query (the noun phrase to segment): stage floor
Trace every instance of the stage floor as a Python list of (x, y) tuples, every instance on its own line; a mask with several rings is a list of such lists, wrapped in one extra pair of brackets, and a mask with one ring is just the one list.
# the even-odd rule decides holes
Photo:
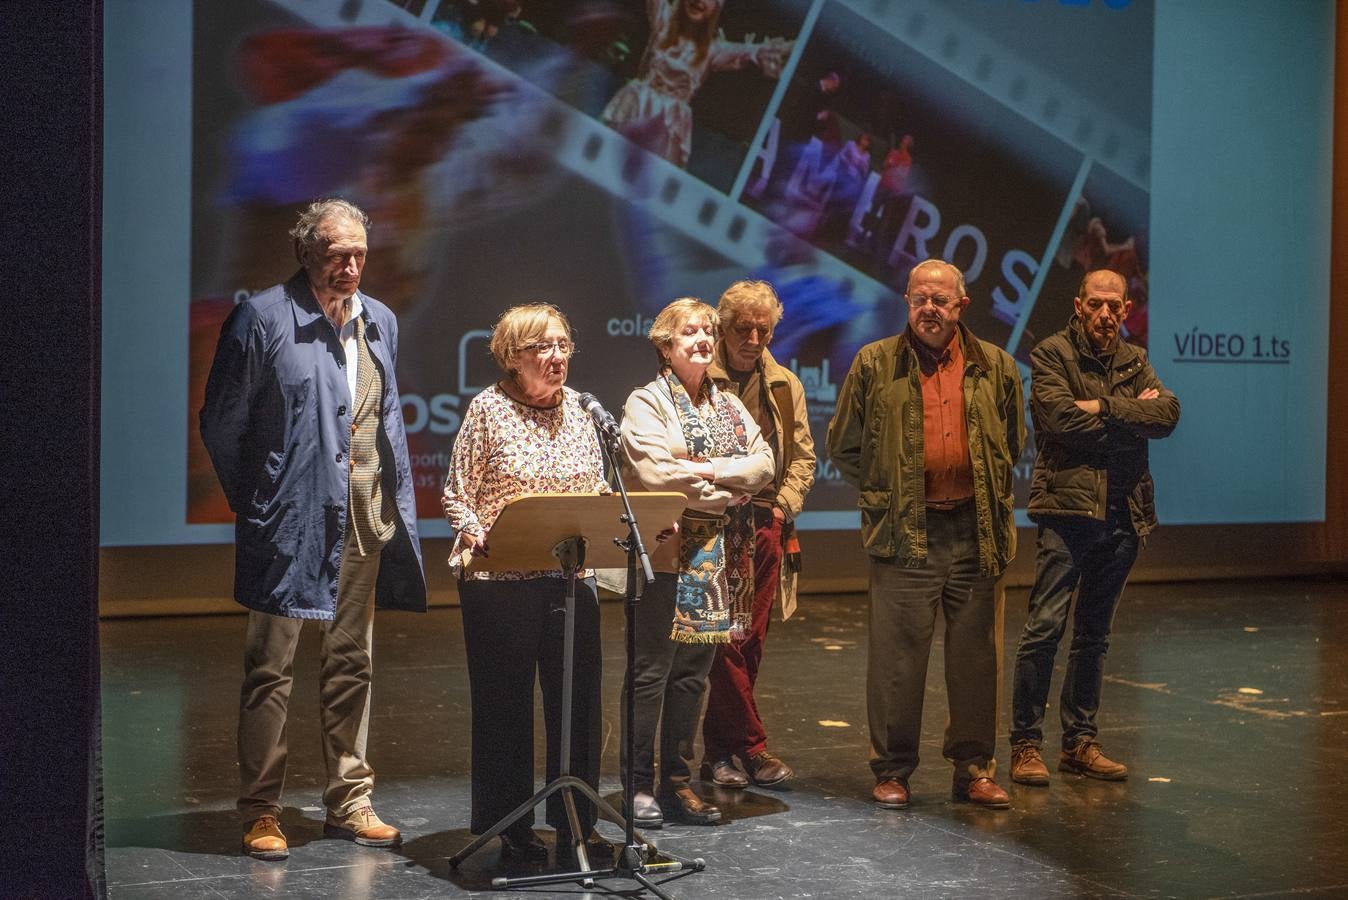
[[(719, 827), (669, 826), (646, 834), (664, 850), (705, 859), (708, 869), (671, 880), (664, 888), (677, 898), (1010, 897), (1348, 897), (1348, 774), (1348, 581), (1309, 580), (1130, 587), (1116, 620), (1101, 721), (1103, 742), (1110, 755), (1130, 764), (1128, 782), (1106, 783), (1056, 773), (1048, 789), (1011, 784), (1003, 699), (999, 781), (1013, 796), (1009, 812), (976, 810), (949, 801), (950, 767), (940, 756), (940, 732), (946, 715), (939, 630), (929, 669), (922, 764), (912, 781), (913, 805), (906, 811), (883, 811), (871, 805), (864, 694), (866, 601), (864, 595), (804, 596), (795, 619), (773, 623), (757, 695), (775, 750), (798, 770), (788, 790), (721, 791), (701, 786), (726, 815)], [(239, 855), (234, 735), (244, 619), (239, 616), (121, 620), (102, 624), (107, 871), (112, 898), (201, 898), (426, 898), (489, 894), (498, 869), (495, 842), (451, 872), (447, 859), (472, 839), (467, 829), (469, 701), (458, 609), (439, 609), (424, 616), (380, 612), (376, 622), (376, 674), (369, 756), (377, 771), (376, 810), (405, 833), (402, 849), (376, 850), (324, 838), (317, 725), (315, 628), (306, 628), (297, 660), (291, 719), (291, 768), (282, 823), (293, 847), (288, 861), (268, 864)], [(606, 728), (602, 791), (616, 796), (619, 694), (623, 652), (621, 603), (604, 603)], [(1024, 615), (1025, 591), (1008, 593), (1004, 650), (1008, 671)], [(514, 891), (525, 896), (580, 896), (582, 886)], [(1045, 747), (1056, 751), (1056, 681)], [(634, 883), (609, 880), (590, 892), (628, 891)]]

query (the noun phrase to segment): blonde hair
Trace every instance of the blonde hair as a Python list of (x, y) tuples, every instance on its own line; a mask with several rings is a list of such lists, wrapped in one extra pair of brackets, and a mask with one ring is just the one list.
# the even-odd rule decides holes
[(760, 310), (769, 314), (773, 328), (781, 321), (783, 314), (783, 306), (771, 284), (764, 281), (748, 280), (734, 281), (723, 293), (718, 303), (717, 311), (722, 322), (728, 325), (738, 319), (745, 312), (751, 310)]
[(664, 366), (668, 362), (663, 351), (671, 347), (675, 336), (689, 321), (696, 317), (705, 317), (713, 327), (713, 332), (719, 325), (720, 319), (716, 310), (696, 297), (683, 297), (670, 302), (656, 317), (650, 328), (648, 337), (655, 346), (660, 365)]
[(532, 301), (507, 308), (501, 315), (492, 331), (489, 347), (492, 355), (500, 368), (507, 373), (513, 374), (516, 370), (515, 364), (521, 349), (527, 344), (542, 338), (550, 323), (555, 320), (560, 323), (573, 343), (571, 326), (566, 316), (554, 305), (541, 301)]

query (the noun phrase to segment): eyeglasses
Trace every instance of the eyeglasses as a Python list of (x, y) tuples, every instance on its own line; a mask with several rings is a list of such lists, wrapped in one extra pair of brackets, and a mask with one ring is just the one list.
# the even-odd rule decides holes
[(576, 351), (574, 346), (569, 340), (561, 339), (554, 341), (538, 341), (525, 344), (521, 349), (540, 357), (545, 357), (555, 353), (559, 354), (564, 358), (568, 358)]
[(745, 339), (756, 333), (760, 337), (765, 340), (771, 337), (773, 328), (771, 325), (742, 322), (735, 322), (731, 327), (738, 337)]
[(1114, 316), (1122, 316), (1124, 310), (1125, 302), (1121, 300), (1115, 300), (1105, 301), (1094, 298), (1084, 300), (1082, 304), (1085, 309), (1092, 314), (1100, 311), (1102, 307), (1107, 307)]
[(954, 298), (939, 294), (928, 297), (918, 296), (906, 296), (905, 299), (909, 307), (913, 309), (917, 309), (921, 308), (929, 303), (934, 307), (940, 310), (949, 308), (957, 303), (957, 298)]

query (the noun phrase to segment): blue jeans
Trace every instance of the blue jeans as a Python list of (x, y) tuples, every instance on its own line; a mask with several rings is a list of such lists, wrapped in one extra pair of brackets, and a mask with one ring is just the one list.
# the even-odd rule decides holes
[(1044, 716), (1056, 650), (1063, 635), (1074, 594), (1073, 635), (1060, 700), (1063, 749), (1098, 736), (1096, 720), (1102, 690), (1104, 666), (1114, 614), (1140, 545), (1125, 508), (1110, 511), (1105, 522), (1085, 517), (1054, 517), (1041, 520), (1038, 531), (1035, 580), (1029, 602), (1029, 614), (1017, 650), (1014, 675), (1011, 744), (1026, 741), (1042, 748)]

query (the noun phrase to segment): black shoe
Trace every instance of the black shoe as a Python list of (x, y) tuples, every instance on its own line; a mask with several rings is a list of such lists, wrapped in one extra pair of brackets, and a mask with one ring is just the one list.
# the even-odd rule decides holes
[(721, 820), (721, 812), (717, 807), (704, 801), (695, 794), (691, 788), (683, 787), (662, 798), (661, 803), (667, 811), (667, 817), (674, 821), (691, 825), (713, 825)]
[(533, 830), (529, 829), (526, 833), (522, 832), (514, 834), (504, 832), (499, 835), (501, 845), (500, 858), (502, 862), (522, 862), (537, 863), (546, 862), (548, 855), (547, 846)]
[(634, 796), (634, 802), (631, 816), (634, 826), (638, 828), (654, 829), (662, 827), (664, 820), (663, 812), (660, 804), (652, 794), (642, 791), (637, 791)]

